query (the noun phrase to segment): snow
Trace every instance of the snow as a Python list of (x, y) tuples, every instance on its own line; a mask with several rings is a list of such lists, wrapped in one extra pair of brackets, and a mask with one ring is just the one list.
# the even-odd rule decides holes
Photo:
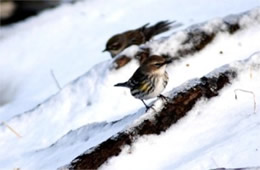
[[(131, 96), (128, 89), (112, 87), (119, 82), (126, 81), (138, 67), (138, 63), (134, 60), (119, 70), (111, 70), (112, 61), (108, 53), (101, 53), (108, 38), (112, 35), (132, 28), (136, 28), (148, 22), (154, 23), (158, 21), (167, 19), (182, 22), (183, 26), (159, 36), (145, 45), (151, 47), (154, 53), (160, 54), (165, 51), (172, 54), (186, 36), (186, 30), (181, 30), (192, 24), (235, 13), (243, 12), (259, 5), (260, 0), (240, 1), (212, 1), (200, 0), (195, 3), (187, 0), (181, 2), (168, 0), (161, 2), (153, 0), (141, 0), (137, 3), (127, 0), (119, 1), (90, 0), (78, 2), (74, 4), (65, 4), (57, 8), (45, 11), (39, 15), (12, 26), (1, 29), (0, 42), (1, 59), (0, 68), (1, 91), (0, 106), (0, 121), (7, 124), (21, 135), (20, 139), (4, 124), (0, 125), (0, 170), (17, 168), (26, 169), (55, 169), (69, 163), (74, 158), (85, 151), (139, 121), (143, 116), (145, 109), (142, 103)], [(259, 70), (250, 69), (243, 72), (235, 84), (223, 90), (221, 95), (210, 101), (202, 101), (183, 119), (161, 136), (147, 136), (139, 139), (131, 149), (131, 154), (127, 154), (127, 149), (116, 158), (112, 158), (102, 169), (121, 169), (126, 167), (140, 169), (176, 169), (189, 169), (193, 167), (198, 169), (213, 168), (221, 166), (233, 167), (238, 166), (257, 166), (260, 155), (255, 149), (259, 148), (258, 140), (259, 108), (257, 101), (257, 113), (253, 114), (253, 104), (252, 95), (237, 91), (238, 100), (234, 100), (234, 89), (244, 89), (253, 91), (259, 102)], [(256, 9), (248, 16), (243, 18), (239, 21), (246, 28), (233, 35), (225, 33), (219, 33), (211, 44), (202, 51), (169, 66), (168, 70), (170, 80), (165, 93), (191, 79), (203, 76), (213, 69), (235, 61), (247, 58), (252, 54), (259, 50), (260, 24), (251, 20), (260, 16), (260, 10)], [(207, 31), (212, 31), (215, 25), (222, 20), (215, 19), (202, 27)], [(122, 52), (131, 56), (135, 54), (139, 47), (134, 46)], [(52, 69), (63, 89), (58, 89), (50, 73)], [(254, 62), (258, 62), (259, 55), (254, 55)], [(169, 145), (177, 147), (170, 150)], [(159, 109), (161, 103), (156, 102)], [(223, 50), (223, 54), (218, 53)], [(225, 103), (229, 104), (227, 108)]]

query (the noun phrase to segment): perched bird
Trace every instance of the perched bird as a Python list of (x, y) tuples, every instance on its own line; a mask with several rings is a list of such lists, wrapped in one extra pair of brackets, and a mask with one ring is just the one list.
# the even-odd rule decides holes
[(130, 30), (119, 34), (117, 34), (111, 37), (106, 44), (106, 48), (102, 51), (104, 52), (107, 51), (111, 54), (112, 58), (114, 57), (126, 48), (132, 45), (139, 45), (144, 43), (148, 41), (153, 37), (156, 35), (169, 30), (171, 27), (170, 25), (176, 21), (171, 22), (167, 21), (161, 21), (152, 26), (148, 27), (149, 23), (148, 23), (141, 27), (134, 30)]
[(157, 55), (153, 55), (146, 59), (146, 60), (135, 72), (129, 80), (123, 83), (120, 83), (113, 85), (116, 86), (126, 87), (130, 89), (132, 95), (136, 98), (141, 100), (144, 104), (147, 110), (149, 108), (144, 101), (144, 100), (156, 97), (160, 97), (167, 98), (163, 96), (162, 97), (161, 93), (165, 88), (168, 82), (168, 75), (166, 71), (166, 64), (170, 63), (173, 61), (171, 59), (167, 59), (163, 57)]

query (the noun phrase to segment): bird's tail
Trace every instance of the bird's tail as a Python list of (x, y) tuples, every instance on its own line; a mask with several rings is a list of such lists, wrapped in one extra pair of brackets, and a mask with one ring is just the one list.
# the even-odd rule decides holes
[(163, 21), (161, 21), (157, 23), (156, 24), (149, 27), (146, 27), (150, 24), (146, 24), (140, 28), (138, 29), (144, 33), (146, 41), (149, 41), (152, 37), (156, 35), (167, 31), (171, 29), (171, 24), (175, 22), (175, 21), (170, 22), (167, 20)]
[(118, 83), (113, 86), (120, 87), (129, 87), (129, 83), (127, 82), (123, 82), (125, 83)]

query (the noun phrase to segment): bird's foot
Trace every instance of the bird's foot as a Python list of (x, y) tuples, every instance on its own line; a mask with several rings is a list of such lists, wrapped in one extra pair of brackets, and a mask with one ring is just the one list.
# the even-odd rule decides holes
[(146, 113), (149, 109), (153, 109), (154, 112), (156, 112), (156, 111), (153, 106), (146, 106)]
[(145, 106), (146, 108), (146, 113), (149, 109), (153, 109), (156, 113), (156, 110), (152, 107), (154, 106), (149, 106), (144, 102), (145, 101), (141, 99), (141, 100)]
[(164, 96), (160, 94), (158, 97), (159, 98), (163, 100), (164, 102), (168, 103), (172, 103), (171, 100), (171, 98)]

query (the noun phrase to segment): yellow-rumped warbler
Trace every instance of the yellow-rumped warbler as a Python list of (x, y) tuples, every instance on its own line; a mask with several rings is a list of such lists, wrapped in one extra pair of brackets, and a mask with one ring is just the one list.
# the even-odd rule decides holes
[(144, 43), (148, 41), (154, 36), (163, 32), (168, 31), (171, 27), (170, 25), (176, 21), (171, 22), (167, 21), (161, 21), (152, 26), (148, 27), (146, 27), (150, 24), (148, 23), (141, 27), (134, 30), (130, 30), (119, 34), (117, 34), (111, 37), (106, 44), (106, 47), (103, 51), (103, 52), (107, 51), (111, 53), (112, 59), (114, 57), (126, 48), (132, 45), (139, 45)]
[(166, 64), (170, 63), (173, 61), (171, 59), (167, 59), (163, 57), (157, 55), (153, 55), (146, 59), (146, 60), (135, 72), (129, 80), (123, 83), (119, 83), (113, 86), (118, 86), (130, 88), (131, 94), (136, 98), (141, 100), (144, 104), (147, 110), (149, 107), (145, 104), (144, 100), (156, 97), (161, 97), (166, 98), (160, 94), (165, 88), (168, 82), (168, 75), (166, 71)]

